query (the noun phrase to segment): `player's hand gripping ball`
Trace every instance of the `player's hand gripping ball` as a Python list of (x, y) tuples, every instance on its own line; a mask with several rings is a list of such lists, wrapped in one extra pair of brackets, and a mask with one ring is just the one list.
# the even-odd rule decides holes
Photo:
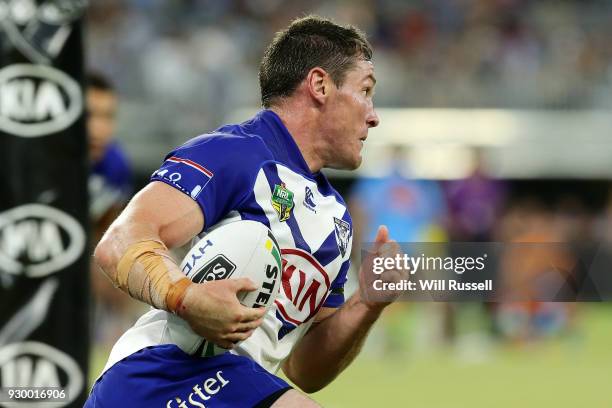
[[(236, 221), (215, 228), (191, 248), (180, 264), (180, 268), (193, 282), (201, 284), (222, 279), (250, 278), (257, 290), (238, 292), (237, 296), (240, 303), (246, 307), (263, 308), (268, 309), (274, 301), (278, 293), (281, 281), (282, 267), (280, 249), (272, 233), (264, 224), (253, 221)], [(167, 335), (171, 343), (175, 344), (188, 354), (207, 356), (221, 354), (228, 351), (217, 346), (195, 333), (187, 322), (178, 316), (170, 314), (168, 318)]]

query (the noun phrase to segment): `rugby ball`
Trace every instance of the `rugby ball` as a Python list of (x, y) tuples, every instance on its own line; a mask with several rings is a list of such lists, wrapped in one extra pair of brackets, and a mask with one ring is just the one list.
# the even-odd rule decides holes
[[(257, 286), (257, 290), (250, 292), (239, 292), (238, 297), (239, 302), (248, 307), (258, 307), (269, 308), (275, 300), (280, 286), (282, 271), (280, 249), (272, 233), (264, 224), (255, 221), (241, 220), (221, 225), (213, 229), (196, 243), (183, 258), (180, 267), (184, 274), (195, 283), (202, 283), (215, 280), (247, 277)], [(185, 321), (176, 315), (168, 314), (167, 325), (167, 340), (176, 345), (189, 354), (200, 354), (206, 356), (220, 354), (226, 351), (214, 345), (195, 333)]]

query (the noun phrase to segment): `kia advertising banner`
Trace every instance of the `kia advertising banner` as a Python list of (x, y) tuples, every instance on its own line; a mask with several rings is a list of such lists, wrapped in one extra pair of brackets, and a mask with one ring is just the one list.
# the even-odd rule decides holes
[(86, 2), (78, 0), (0, 0), (0, 161), (3, 175), (0, 179), (0, 406), (31, 407), (82, 407), (87, 392), (89, 267), (87, 244), (87, 183), (86, 138), (84, 117), (82, 23)]

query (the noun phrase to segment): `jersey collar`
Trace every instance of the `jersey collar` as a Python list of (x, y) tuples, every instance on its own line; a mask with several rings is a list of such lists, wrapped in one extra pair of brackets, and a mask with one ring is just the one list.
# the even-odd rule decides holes
[(260, 111), (257, 115), (267, 126), (275, 139), (275, 143), (268, 144), (268, 146), (273, 152), (276, 157), (282, 162), (288, 165), (289, 167), (307, 175), (313, 176), (299, 148), (294, 139), (278, 115), (270, 109)]

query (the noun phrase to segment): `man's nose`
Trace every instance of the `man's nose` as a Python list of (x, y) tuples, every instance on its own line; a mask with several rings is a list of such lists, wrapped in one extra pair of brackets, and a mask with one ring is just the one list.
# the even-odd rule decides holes
[(372, 109), (366, 121), (369, 128), (372, 128), (378, 126), (380, 122), (380, 118), (379, 117), (374, 109)]

